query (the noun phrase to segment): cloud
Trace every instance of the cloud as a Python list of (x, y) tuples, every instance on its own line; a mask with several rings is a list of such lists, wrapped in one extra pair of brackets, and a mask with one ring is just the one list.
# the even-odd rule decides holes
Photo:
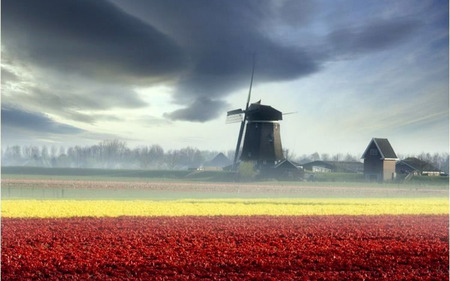
[(134, 88), (176, 78), (185, 67), (186, 59), (183, 50), (170, 38), (146, 23), (126, 13), (107, 1), (61, 1), (53, 0), (41, 2), (24, 0), (20, 2), (7, 0), (2, 2), (2, 97), (5, 102), (18, 105), (31, 111), (44, 112), (67, 119), (91, 124), (101, 120), (119, 118), (103, 112), (116, 108), (132, 109), (145, 107), (149, 104), (142, 100)]
[(43, 114), (34, 112), (30, 112), (26, 111), (16, 108), (5, 105), (1, 107), (1, 116), (2, 134), (7, 134), (11, 130), (17, 131), (28, 132), (33, 134), (37, 133), (50, 134), (55, 134), (74, 135), (82, 133), (84, 130), (68, 125), (56, 122), (50, 118)]
[(185, 60), (182, 50), (168, 37), (151, 26), (125, 13), (110, 3), (105, 1), (74, 0), (62, 1), (57, 0), (39, 1), (27, 0), (21, 1), (7, 0), (2, 2), (2, 8), (4, 12), (2, 16), (2, 45), (7, 49), (9, 54), (21, 60), (26, 60), (42, 66), (64, 71), (69, 73), (73, 72), (87, 77), (91, 76), (111, 82), (118, 82), (123, 81), (137, 83), (159, 79), (177, 72), (182, 68)]
[[(168, 118), (202, 122), (215, 118), (219, 113), (206, 114), (196, 108), (202, 99), (220, 103), (233, 91), (248, 86), (252, 62), (252, 54), (256, 53), (255, 83), (295, 80), (320, 71), (325, 63), (343, 54), (366, 53), (378, 51), (401, 44), (417, 29), (418, 24), (408, 18), (394, 20), (387, 18), (360, 27), (335, 25), (331, 26), (330, 35), (324, 34), (310, 43), (311, 36), (295, 38), (289, 38), (289, 45), (283, 37), (270, 34), (276, 32), (275, 24), (281, 29), (306, 31), (312, 28), (311, 23), (320, 13), (319, 9), (326, 9), (313, 2), (283, 1), (208, 1), (201, 0), (185, 1), (127, 1), (115, 0), (117, 5), (141, 18), (170, 36), (190, 54), (190, 69), (179, 78), (174, 95), (174, 102), (185, 106), (181, 109), (167, 114)], [(215, 110), (224, 110), (219, 106), (215, 106)]]
[(44, 114), (37, 112), (33, 112), (16, 107), (3, 104), (1, 108), (1, 137), (3, 145), (28, 145), (31, 143), (34, 145), (45, 145), (51, 143), (59, 143), (64, 145), (71, 146), (95, 143), (104, 139), (130, 139), (132, 138), (122, 137), (114, 134), (90, 132), (77, 127), (58, 122)]
[[(26, 104), (33, 110), (40, 108), (46, 112), (79, 121), (93, 123), (103, 116), (97, 112), (117, 108), (141, 108), (147, 105), (133, 89), (165, 81), (173, 88), (172, 102), (182, 107), (165, 115), (168, 119), (203, 122), (215, 119), (226, 111), (227, 97), (236, 90), (248, 87), (252, 63), (252, 55), (256, 54), (255, 84), (298, 79), (319, 72), (327, 63), (343, 56), (363, 55), (397, 46), (413, 36), (422, 23), (408, 16), (403, 17), (387, 16), (383, 18), (371, 17), (367, 24), (357, 25), (344, 23), (342, 19), (330, 24), (329, 18), (323, 18), (323, 11), (330, 11), (335, 5), (323, 6), (316, 2), (288, 0), (284, 1), (256, 0), (245, 1), (235, 0), (224, 1), (214, 0), (132, 1), (112, 0), (113, 3), (105, 1), (74, 0), (20, 1), (7, 0), (2, 2), (3, 14), (2, 24), (3, 38), (2, 45), (8, 63), (16, 65), (29, 65), (28, 71), (35, 72), (22, 85), (20, 94), (11, 89), (6, 89), (7, 102)], [(22, 78), (7, 74), (22, 72), (5, 72), (9, 80)], [(323, 26), (317, 27), (317, 19), (323, 19)], [(364, 13), (370, 16), (371, 10), (366, 9)], [(309, 30), (320, 31), (313, 35)], [(284, 36), (282, 30), (289, 30)]]
[(18, 81), (19, 80), (17, 75), (12, 72), (8, 70), (3, 67), (1, 69), (1, 74), (2, 84), (4, 84), (10, 82)]
[[(2, 99), (9, 104), (19, 104), (22, 108), (26, 108), (31, 111), (39, 111), (49, 113), (70, 120), (94, 124), (96, 121), (107, 118), (111, 120), (114, 116), (107, 117), (103, 112), (115, 108), (133, 109), (147, 106), (148, 104), (140, 98), (136, 92), (125, 85), (117, 84), (101, 83), (97, 81), (81, 77), (73, 77), (69, 78), (59, 73), (33, 69), (29, 67), (25, 68), (14, 64), (7, 64), (5, 61), (3, 69), (12, 75), (2, 76)], [(15, 74), (5, 69), (6, 67), (14, 70)]]
[(203, 122), (216, 118), (221, 112), (220, 110), (224, 109), (227, 104), (225, 102), (212, 100), (205, 97), (202, 97), (197, 99), (192, 103), (185, 108), (174, 111), (175, 112), (165, 114), (164, 116), (170, 119), (175, 120), (179, 120), (192, 121)]
[[(172, 1), (168, 2), (152, 1), (117, 2), (121, 7), (132, 9), (133, 13), (138, 15), (173, 38), (190, 54), (190, 69), (179, 78), (173, 98), (174, 103), (182, 104), (187, 106), (179, 110), (167, 114), (168, 118), (202, 122), (210, 120), (218, 116), (220, 112), (212, 110), (223, 110), (224, 98), (235, 90), (248, 86), (252, 63), (252, 56), (256, 53), (256, 72), (255, 83), (290, 80), (316, 72), (320, 67), (321, 61), (309, 50), (300, 46), (292, 47), (283, 45), (267, 36), (264, 26), (269, 18), (282, 14), (272, 1)], [(215, 104), (205, 111), (197, 108), (205, 101)]]
[(400, 44), (409, 37), (416, 30), (420, 27), (420, 21), (408, 19), (397, 20), (382, 20), (371, 22), (362, 26), (347, 28), (336, 29), (329, 34), (329, 40), (337, 55), (342, 54), (351, 54), (375, 51), (382, 50)]
[(280, 6), (279, 10), (280, 16), (286, 23), (291, 25), (295, 27), (298, 26), (302, 26), (306, 24), (313, 19), (315, 14), (319, 11), (318, 2), (311, 0), (304, 0), (302, 1), (286, 1)]

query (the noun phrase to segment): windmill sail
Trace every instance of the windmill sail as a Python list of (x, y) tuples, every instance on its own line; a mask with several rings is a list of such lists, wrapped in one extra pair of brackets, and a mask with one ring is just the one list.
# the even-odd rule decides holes
[[(243, 119), (241, 123), (238, 139), (235, 151), (235, 154), (233, 163), (233, 167), (236, 168), (237, 166), (237, 162), (239, 154), (240, 147), (242, 139), (244, 128), (245, 127), (246, 115), (249, 106), (251, 95), (252, 87), (254, 75), (255, 65), (255, 56), (253, 56), (253, 61), (251, 78), (250, 83), (249, 91), (245, 110)], [(237, 110), (232, 110), (235, 111)]]
[(244, 119), (244, 111), (241, 109), (235, 109), (237, 110), (228, 111), (227, 113), (227, 117), (226, 122), (227, 124), (234, 123), (242, 122)]

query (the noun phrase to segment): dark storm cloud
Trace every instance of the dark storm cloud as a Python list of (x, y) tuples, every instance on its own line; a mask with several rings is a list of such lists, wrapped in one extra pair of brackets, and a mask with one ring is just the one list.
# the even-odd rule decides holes
[[(326, 62), (350, 54), (365, 54), (394, 47), (412, 36), (419, 26), (418, 22), (408, 18), (382, 19), (357, 27), (334, 23), (312, 37), (295, 37), (309, 32), (321, 11), (329, 8), (312, 1), (230, 0), (174, 0), (170, 1), (148, 0), (143, 1), (113, 0), (116, 6), (103, 0), (48, 0), (44, 1), (26, 0), (21, 1), (7, 0), (2, 2), (2, 21), (3, 45), (10, 60), (35, 65), (52, 77), (48, 87), (28, 93), (36, 106), (43, 103), (55, 115), (59, 109), (61, 116), (71, 116), (78, 121), (94, 122), (100, 115), (86, 115), (82, 110), (104, 110), (116, 107), (134, 108), (146, 105), (131, 88), (137, 86), (147, 86), (167, 78), (174, 85), (173, 102), (184, 107), (166, 115), (169, 119), (202, 122), (216, 118), (227, 110), (225, 99), (233, 91), (248, 87), (251, 71), (252, 55), (256, 54), (255, 83), (293, 80), (318, 72)], [(64, 80), (71, 76), (68, 89), (53, 80)], [(102, 89), (92, 84), (105, 83)], [(291, 30), (284, 34), (279, 30)], [(372, 12), (366, 9), (367, 17)], [(324, 18), (323, 27), (328, 24)]]
[(197, 99), (191, 104), (187, 107), (179, 110), (177, 110), (171, 113), (165, 114), (165, 116), (173, 120), (183, 120), (199, 122), (204, 122), (216, 118), (220, 113), (221, 115), (220, 109), (224, 108), (226, 104), (222, 101), (216, 101), (209, 99), (205, 97), (202, 97)]
[(329, 34), (330, 43), (337, 55), (342, 54), (348, 54), (381, 50), (400, 44), (405, 40), (409, 38), (412, 33), (418, 29), (421, 25), (419, 21), (405, 19), (407, 20), (393, 20), (372, 22), (363, 26), (359, 27), (338, 29)]
[(45, 67), (50, 67), (69, 72), (76, 72), (88, 76), (92, 75), (97, 79), (105, 79), (109, 81), (132, 81), (138, 83), (142, 81), (159, 79), (176, 72), (183, 66), (184, 58), (182, 52), (171, 39), (147, 24), (123, 12), (107, 1), (71, 0), (48, 0), (44, 1), (24, 0), (19, 1), (11, 0), (4, 0), (2, 4), (2, 44), (7, 48), (8, 53), (20, 59), (29, 61)]
[(287, 23), (293, 26), (297, 26), (308, 23), (308, 21), (313, 20), (314, 16), (318, 11), (318, 2), (313, 0), (303, 0), (301, 1), (287, 1), (283, 3), (279, 10), (281, 18)]
[[(309, 45), (310, 37), (289, 39), (298, 43), (286, 45), (274, 35), (273, 23), (307, 30), (310, 24), (324, 7), (320, 7), (316, 2), (304, 1), (219, 1), (215, 0), (169, 1), (128, 1), (114, 0), (118, 5), (171, 36), (191, 55), (191, 70), (183, 75), (179, 81), (174, 97), (174, 103), (187, 105), (183, 109), (167, 114), (168, 118), (195, 121), (205, 121), (214, 118), (226, 110), (222, 101), (230, 92), (248, 86), (252, 61), (252, 54), (256, 53), (255, 83), (290, 80), (300, 78), (319, 71), (324, 63), (344, 54), (365, 53), (381, 50), (400, 44), (410, 36), (416, 28), (418, 24), (408, 19), (395, 21), (388, 19), (356, 29), (333, 26), (329, 36), (324, 35), (320, 38), (313, 39), (322, 43)], [(197, 108), (206, 100), (216, 103), (207, 114)]]
[(11, 129), (15, 131), (30, 132), (35, 132), (47, 134), (71, 134), (69, 135), (78, 134), (84, 132), (84, 130), (68, 125), (56, 122), (43, 114), (34, 112), (30, 112), (22, 110), (17, 108), (6, 106), (1, 106), (1, 121), (2, 129), (8, 129), (1, 131), (8, 133)]

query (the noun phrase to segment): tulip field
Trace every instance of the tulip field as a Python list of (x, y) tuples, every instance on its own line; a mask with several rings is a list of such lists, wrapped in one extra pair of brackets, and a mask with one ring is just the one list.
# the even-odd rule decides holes
[[(329, 198), (322, 196), (323, 188), (317, 187), (318, 197), (302, 198), (301, 192), (293, 194), (291, 190), (278, 198), (230, 198), (217, 198), (215, 191), (211, 189), (204, 191), (202, 198), (191, 198), (185, 189), (181, 199), (127, 199), (19, 198), (2, 198), (2, 229), (1, 280), (449, 280), (449, 205), (447, 196), (441, 196), (383, 197), (355, 197)], [(73, 181), (69, 184), (76, 189), (86, 188), (82, 182)], [(49, 189), (58, 184), (49, 180)], [(170, 187), (170, 183), (163, 183), (160, 188)], [(41, 180), (37, 185), (45, 189)], [(173, 188), (170, 192), (180, 192)]]

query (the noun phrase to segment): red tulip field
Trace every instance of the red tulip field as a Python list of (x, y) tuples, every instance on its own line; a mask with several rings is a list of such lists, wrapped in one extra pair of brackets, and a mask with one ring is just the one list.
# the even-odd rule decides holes
[(383, 185), (325, 186), (296, 183), (291, 184), (261, 183), (238, 184), (234, 183), (125, 181), (53, 179), (2, 179), (1, 234), (1, 280), (277, 280), (449, 280), (449, 216), (448, 188), (413, 188), (406, 186)]
[(2, 218), (2, 280), (448, 280), (449, 253), (448, 234), (449, 223), (447, 215), (389, 215), (367, 216), (331, 216), (217, 216), (141, 217), (94, 218), (86, 217), (49, 219), (37, 218)]

